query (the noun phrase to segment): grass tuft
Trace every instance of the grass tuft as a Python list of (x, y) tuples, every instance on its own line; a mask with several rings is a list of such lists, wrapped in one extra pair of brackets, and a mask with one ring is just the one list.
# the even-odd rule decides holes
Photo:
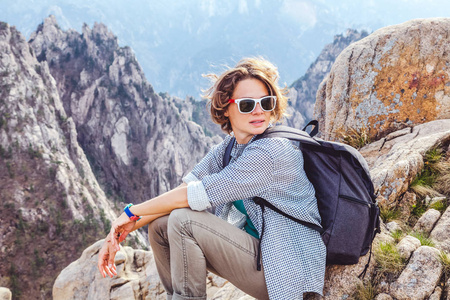
[(416, 238), (421, 242), (421, 246), (427, 246), (434, 247), (435, 245), (433, 241), (429, 238), (428, 238), (427, 234), (426, 234), (422, 232), (418, 231), (416, 232), (411, 232), (410, 235)]
[(375, 298), (376, 294), (375, 288), (371, 282), (369, 281), (365, 281), (367, 282), (359, 282), (357, 285), (356, 290), (351, 299), (358, 300), (372, 300)]
[(402, 230), (395, 230), (395, 231), (391, 233), (391, 235), (394, 239), (397, 244), (404, 236), (404, 234)]
[(385, 242), (381, 242), (374, 250), (374, 256), (377, 263), (377, 267), (380, 272), (385, 275), (390, 274), (395, 276), (399, 274), (404, 268), (406, 264), (406, 260), (400, 255), (397, 249), (393, 243)]
[(343, 142), (357, 149), (359, 149), (368, 144), (371, 143), (371, 139), (369, 135), (369, 131), (367, 127), (365, 126), (364, 126), (358, 129), (352, 128), (351, 128), (346, 132), (341, 133), (341, 138)]
[(441, 200), (436, 202), (431, 205), (430, 204), (430, 209), (431, 208), (435, 209), (442, 213), (444, 213), (448, 206), (448, 204), (447, 200)]
[[(424, 167), (420, 173), (415, 178), (410, 185), (410, 188), (418, 195), (422, 197), (428, 195), (432, 197), (436, 196), (440, 196), (444, 193), (448, 193), (450, 186), (450, 164), (445, 160), (445, 156), (441, 148), (433, 148), (426, 152), (424, 156)], [(446, 178), (443, 180), (440, 178)]]
[(450, 255), (443, 251), (441, 251), (439, 256), (439, 260), (440, 260), (443, 266), (443, 272), (447, 278), (448, 277), (450, 276)]
[(398, 209), (394, 208), (390, 208), (386, 206), (380, 206), (380, 216), (383, 221), (385, 224), (391, 221), (398, 219), (400, 216), (400, 212)]

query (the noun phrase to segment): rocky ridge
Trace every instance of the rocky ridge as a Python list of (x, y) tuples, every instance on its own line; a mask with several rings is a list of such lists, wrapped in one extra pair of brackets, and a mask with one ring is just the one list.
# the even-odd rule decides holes
[(102, 24), (95, 24), (92, 29), (85, 25), (81, 34), (73, 30), (62, 31), (52, 15), (41, 24), (36, 32), (31, 35), (30, 44), (41, 61), (47, 61), (52, 75), (55, 79), (64, 108), (68, 115), (73, 118), (78, 134), (78, 140), (90, 161), (98, 180), (108, 194), (114, 199), (134, 203), (144, 201), (180, 184), (181, 179), (190, 168), (205, 155), (212, 145), (220, 141), (219, 137), (206, 137), (200, 125), (188, 120), (193, 117), (183, 107), (182, 101), (170, 97), (162, 97), (154, 93), (132, 51), (129, 47), (119, 47), (115, 36)]
[(308, 122), (313, 119), (314, 107), (316, 100), (316, 95), (319, 85), (330, 71), (333, 64), (338, 56), (348, 45), (361, 39), (368, 35), (366, 31), (359, 32), (348, 28), (346, 34), (336, 35), (332, 43), (326, 45), (317, 58), (306, 71), (305, 75), (298, 79), (290, 86), (289, 93), (289, 107), (288, 112), (290, 116), (286, 120), (287, 125), (296, 128), (302, 129), (306, 124)]
[[(34, 52), (21, 34), (14, 28), (5, 23), (0, 23), (0, 197), (2, 201), (0, 208), (0, 286), (10, 286), (15, 298), (50, 297), (52, 284), (60, 270), (88, 245), (104, 235), (110, 226), (110, 220), (116, 217), (116, 213), (104, 194), (91, 170), (90, 165), (77, 141), (77, 133), (73, 119), (66, 114), (59, 96), (55, 80), (51, 75), (46, 62), (38, 62)], [(136, 240), (144, 244), (144, 238), (138, 233)]]

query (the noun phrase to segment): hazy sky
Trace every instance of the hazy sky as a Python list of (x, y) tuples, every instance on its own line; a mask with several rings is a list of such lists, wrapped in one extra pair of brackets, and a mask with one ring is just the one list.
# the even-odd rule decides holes
[[(362, 29), (371, 32), (382, 27), (402, 23), (411, 19), (437, 17), (450, 17), (450, 0), (376, 0), (363, 1), (347, 0), (217, 0), (109, 0), (0, 0), (0, 20), (16, 26), (27, 38), (49, 14), (55, 15), (60, 26), (64, 29), (72, 28), (80, 32), (84, 22), (91, 26), (96, 22), (104, 23), (118, 38), (120, 46), (128, 45), (133, 49), (149, 80), (157, 91), (168, 91), (179, 96), (185, 92), (193, 95), (195, 91), (187, 91), (207, 69), (211, 62), (229, 62), (237, 57), (263, 54), (278, 65), (282, 76), (289, 84), (303, 75), (307, 68), (315, 59), (325, 44), (333, 42), (333, 35), (345, 33), (347, 28)], [(281, 30), (284, 35), (277, 40), (263, 35), (281, 35)], [(187, 82), (180, 82), (180, 78), (186, 78)]]

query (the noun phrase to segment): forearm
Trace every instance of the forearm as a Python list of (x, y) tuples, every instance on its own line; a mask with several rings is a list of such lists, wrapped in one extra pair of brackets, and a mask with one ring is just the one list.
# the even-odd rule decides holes
[(142, 217), (146, 217), (145, 220), (140, 227), (148, 223), (161, 216), (168, 214), (173, 210), (179, 208), (189, 207), (187, 199), (187, 184), (182, 184), (182, 185), (174, 189), (152, 199), (147, 201), (140, 204), (134, 205), (130, 207), (130, 211), (134, 214)]

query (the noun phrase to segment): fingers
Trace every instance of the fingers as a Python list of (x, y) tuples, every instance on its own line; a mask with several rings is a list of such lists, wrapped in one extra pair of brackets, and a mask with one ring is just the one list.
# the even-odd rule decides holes
[(107, 276), (111, 277), (111, 278), (118, 274), (117, 273), (116, 267), (114, 263), (115, 256), (117, 251), (115, 250), (116, 248), (112, 245), (111, 241), (116, 239), (112, 239), (108, 236), (103, 245), (99, 253), (98, 261), (98, 265), (97, 266), (103, 278)]
[(115, 262), (115, 258), (116, 252), (112, 252), (114, 253), (110, 253), (107, 263), (108, 263), (108, 268), (112, 274), (117, 275), (117, 272)]

